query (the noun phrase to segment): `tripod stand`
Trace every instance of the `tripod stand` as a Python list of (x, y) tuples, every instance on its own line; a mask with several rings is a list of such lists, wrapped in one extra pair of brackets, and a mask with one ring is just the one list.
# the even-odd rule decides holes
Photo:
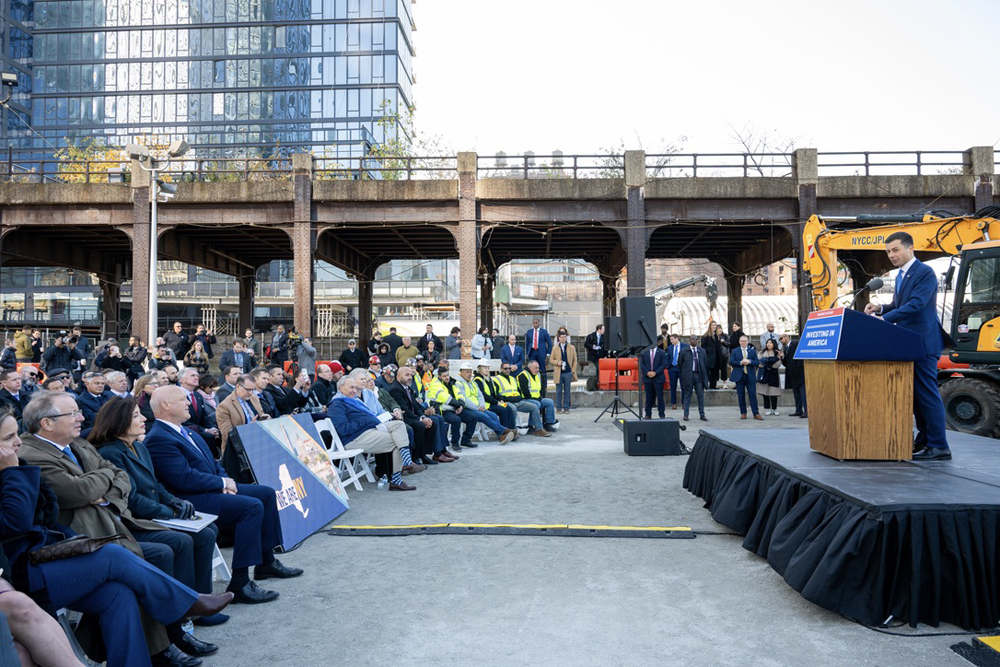
[(595, 420), (596, 424), (604, 415), (609, 413), (618, 426), (618, 416), (627, 411), (637, 418), (640, 417), (620, 398), (619, 381), (619, 358), (616, 354), (614, 358), (615, 366), (615, 378), (614, 382), (615, 394), (612, 401), (598, 416)]

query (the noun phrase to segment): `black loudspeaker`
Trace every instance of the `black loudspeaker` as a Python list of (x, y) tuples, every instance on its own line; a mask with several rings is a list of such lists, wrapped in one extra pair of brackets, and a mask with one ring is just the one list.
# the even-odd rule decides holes
[(620, 300), (620, 310), (622, 326), (622, 338), (625, 346), (634, 348), (655, 345), (658, 332), (655, 311), (655, 299), (651, 297), (625, 297)]
[(628, 419), (622, 422), (623, 427), (624, 453), (629, 456), (676, 456), (681, 454), (680, 431), (680, 424), (674, 419), (644, 420)]
[(625, 346), (623, 342), (621, 328), (621, 318), (616, 316), (610, 316), (605, 318), (605, 335), (606, 341), (605, 346), (605, 350), (611, 352), (623, 349)]

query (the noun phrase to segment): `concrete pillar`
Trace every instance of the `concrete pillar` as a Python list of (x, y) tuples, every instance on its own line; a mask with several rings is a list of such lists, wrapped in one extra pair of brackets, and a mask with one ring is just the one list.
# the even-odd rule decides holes
[(811, 289), (805, 270), (804, 248), (802, 242), (802, 225), (813, 215), (818, 213), (817, 189), (818, 183), (818, 157), (816, 148), (795, 149), (794, 157), (795, 175), (798, 186), (798, 213), (800, 223), (789, 227), (792, 238), (793, 249), (796, 260), (796, 277), (798, 304), (798, 331), (802, 331), (813, 305)]
[(480, 287), (480, 326), (485, 326), (489, 327), (491, 331), (494, 326), (494, 294), (496, 285), (494, 273), (484, 273), (481, 280)]
[(601, 275), (602, 285), (602, 317), (604, 318), (617, 316), (618, 310), (617, 276)]
[(973, 147), (966, 151), (966, 167), (971, 175), (975, 178), (975, 207), (977, 211), (994, 203), (993, 192), (993, 181), (995, 168), (994, 159), (994, 149), (991, 145), (983, 147)]
[[(149, 310), (149, 286), (150, 272), (155, 268), (150, 266), (150, 212), (149, 203), (150, 187), (133, 187), (133, 211), (131, 272), (132, 284), (132, 319), (131, 334), (140, 338), (143, 343), (148, 345), (155, 342), (157, 331), (148, 332)], [(133, 178), (137, 171), (133, 170)]]
[(294, 308), (293, 317), (296, 330), (304, 337), (311, 337), (313, 320), (313, 262), (316, 236), (312, 225), (312, 178), (313, 160), (311, 154), (292, 154), (292, 160), (294, 203), (294, 219), (292, 236), (294, 264)]
[(102, 330), (105, 338), (110, 338), (119, 339), (120, 332), (119, 327), (120, 280), (111, 281), (99, 279), (99, 283), (101, 291), (103, 322)]
[(253, 274), (243, 275), (238, 277), (239, 289), (239, 331), (237, 335), (241, 335), (248, 329), (252, 329), (254, 324), (254, 309), (255, 275)]
[(473, 152), (461, 152), (457, 158), (459, 186), (457, 243), (459, 255), (459, 294), (460, 326), (462, 334), (462, 350), (463, 358), (470, 358), (470, 341), (477, 328), (477, 277), (479, 273), (479, 248), (476, 200), (477, 154)]
[(367, 344), (370, 339), (373, 332), (373, 288), (374, 272), (369, 275), (357, 275), (358, 283), (358, 327), (359, 335), (357, 341), (359, 349), (366, 349)]
[(645, 263), (649, 237), (645, 216), (644, 185), (646, 181), (645, 158), (645, 151), (626, 151), (624, 161), (625, 183), (627, 191), (627, 218), (626, 243), (628, 282), (627, 296), (646, 296)]
[(728, 322), (727, 333), (732, 333), (732, 323), (739, 323), (746, 331), (746, 326), (743, 320), (742, 297), (742, 291), (746, 276), (729, 272), (730, 271), (724, 270), (724, 274), (727, 287), (727, 312)]

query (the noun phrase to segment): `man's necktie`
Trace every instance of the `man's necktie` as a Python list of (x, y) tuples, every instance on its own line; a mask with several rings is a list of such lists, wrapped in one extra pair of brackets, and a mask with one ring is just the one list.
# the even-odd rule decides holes
[(79, 461), (72, 451), (69, 445), (61, 449), (67, 457), (72, 460), (74, 464), (80, 466)]
[(197, 402), (195, 394), (192, 391), (190, 398), (192, 409), (192, 416), (197, 416), (198, 411), (197, 406)]
[(652, 370), (653, 369), (655, 353), (655, 350), (651, 349), (650, 352), (650, 370)]
[(533, 349), (536, 350), (538, 349), (538, 330), (536, 329), (534, 330), (533, 345)]
[(692, 347), (691, 349), (693, 356), (694, 359), (693, 368), (694, 371), (697, 371), (698, 367), (698, 357), (696, 348)]
[(675, 366), (678, 364), (678, 350), (677, 346), (673, 346), (673, 361), (672, 365)]
[(905, 275), (905, 271), (901, 270), (900, 271), (895, 282), (894, 289), (894, 293), (898, 294), (900, 290), (902, 281)]

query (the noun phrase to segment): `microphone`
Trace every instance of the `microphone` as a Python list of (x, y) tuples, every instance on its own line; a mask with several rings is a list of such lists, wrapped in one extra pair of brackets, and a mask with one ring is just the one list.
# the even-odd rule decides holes
[(853, 309), (855, 305), (858, 295), (866, 289), (873, 292), (883, 287), (884, 283), (883, 279), (879, 277), (874, 277), (864, 286), (853, 293), (853, 297), (850, 307)]

